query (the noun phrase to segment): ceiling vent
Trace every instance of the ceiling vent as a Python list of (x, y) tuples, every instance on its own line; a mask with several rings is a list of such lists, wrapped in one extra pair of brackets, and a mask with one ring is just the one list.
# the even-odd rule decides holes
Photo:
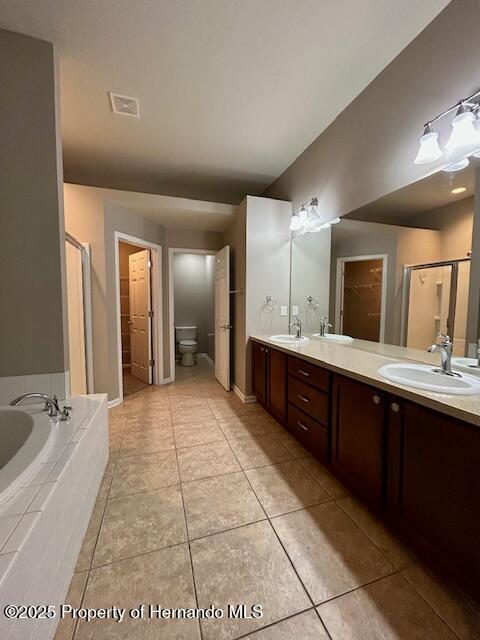
[(140, 117), (139, 106), (139, 99), (109, 92), (110, 105), (113, 113), (119, 115), (134, 117), (138, 118)]

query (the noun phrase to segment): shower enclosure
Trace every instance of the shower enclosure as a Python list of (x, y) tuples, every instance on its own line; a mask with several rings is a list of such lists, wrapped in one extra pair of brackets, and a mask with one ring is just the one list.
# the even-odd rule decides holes
[(404, 267), (404, 280), (402, 322), (402, 346), (423, 349), (436, 342), (437, 333), (441, 332), (450, 335), (454, 342), (454, 354), (458, 356), (466, 355), (466, 332), (470, 267), (470, 257), (465, 259), (442, 261), (408, 266)]

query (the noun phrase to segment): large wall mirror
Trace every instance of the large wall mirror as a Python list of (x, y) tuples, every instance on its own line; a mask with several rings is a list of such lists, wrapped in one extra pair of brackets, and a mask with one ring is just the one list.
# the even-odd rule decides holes
[(439, 332), (450, 335), (454, 342), (454, 356), (466, 356), (468, 349), (467, 331), (471, 273), (470, 269), (474, 212), (475, 168), (470, 167), (456, 174), (441, 172), (382, 198), (343, 217), (339, 223), (317, 233), (292, 234), (290, 321), (299, 316), (305, 334), (321, 339), (325, 324), (325, 342), (341, 342), (373, 351), (382, 351), (382, 344), (394, 345), (423, 351), (434, 342)]

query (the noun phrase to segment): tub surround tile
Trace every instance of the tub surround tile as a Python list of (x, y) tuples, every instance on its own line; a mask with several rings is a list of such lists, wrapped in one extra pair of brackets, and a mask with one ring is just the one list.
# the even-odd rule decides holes
[(48, 463), (43, 463), (39, 465), (38, 469), (34, 475), (28, 480), (26, 482), (25, 486), (35, 486), (44, 484), (49, 474), (53, 468), (55, 464), (53, 461)]
[(0, 553), (6, 553), (4, 550), (5, 544), (20, 521), (22, 516), (16, 515), (14, 516), (4, 516), (0, 517)]
[(272, 523), (310, 596), (315, 604), (319, 603), (394, 572), (394, 567), (343, 511), (333, 501), (321, 505), (273, 518)]
[(203, 478), (227, 474), (241, 470), (227, 442), (225, 441), (204, 445), (193, 447), (177, 449), (178, 463), (182, 482), (186, 482), (196, 480)]
[(51, 498), (53, 493), (57, 488), (56, 482), (47, 482), (39, 488), (35, 487), (37, 491), (33, 499), (27, 508), (27, 512), (45, 511), (47, 504)]
[[(190, 609), (196, 605), (188, 544), (182, 544), (123, 560), (95, 569), (90, 572), (83, 603), (85, 607), (104, 607), (121, 606), (127, 608), (138, 607), (140, 603), (159, 603), (165, 608), (185, 607)], [(197, 620), (134, 620), (126, 617), (121, 624), (111, 620), (103, 620), (87, 622), (80, 621), (76, 631), (75, 640), (85, 640), (113, 638), (117, 640), (130, 640), (134, 638), (154, 638), (158, 640), (200, 640), (199, 624)]]
[(315, 611), (312, 609), (296, 615), (286, 620), (276, 623), (271, 626), (244, 637), (244, 640), (329, 640), (329, 637), (319, 617)]
[(129, 496), (111, 499), (107, 503), (93, 559), (92, 566), (97, 566), (157, 549), (185, 542), (187, 538), (184, 513), (181, 490), (179, 486), (173, 486)]
[(122, 496), (155, 489), (179, 483), (178, 468), (174, 451), (162, 451), (151, 454), (127, 458), (119, 458), (116, 465), (110, 490), (110, 498)]
[(196, 538), (260, 520), (265, 518), (264, 512), (242, 471), (231, 474), (184, 483), (182, 487), (189, 535), (190, 540)]
[(398, 574), (383, 579), (318, 606), (318, 611), (330, 635), (333, 640), (366, 640), (447, 640), (459, 640), (408, 582)]
[(9, 500), (2, 509), (0, 518), (5, 517), (23, 515), (29, 508), (36, 495), (40, 490), (40, 486), (33, 486), (31, 487), (26, 487), (20, 490), (18, 494)]
[(293, 458), (292, 454), (287, 450), (279, 440), (269, 435), (259, 435), (230, 439), (230, 444), (239, 462), (243, 469), (248, 469), (272, 464), (288, 460)]
[(271, 517), (331, 500), (331, 498), (298, 461), (288, 461), (279, 464), (251, 469), (245, 472), (256, 494), (267, 514)]
[(237, 619), (205, 620), (201, 621), (204, 640), (219, 640), (235, 638), (308, 608), (312, 605), (268, 521), (263, 521), (214, 535), (191, 542), (192, 559), (197, 589), (197, 595), (200, 607), (206, 607), (213, 603), (225, 609), (232, 603), (244, 603), (248, 606), (255, 603), (262, 603), (264, 616), (258, 619)]

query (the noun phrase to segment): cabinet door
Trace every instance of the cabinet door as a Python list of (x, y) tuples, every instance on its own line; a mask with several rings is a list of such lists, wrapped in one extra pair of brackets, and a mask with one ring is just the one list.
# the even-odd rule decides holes
[(266, 404), (266, 390), (267, 368), (267, 348), (256, 342), (252, 342), (252, 359), (253, 381), (253, 392), (257, 399), (262, 404)]
[(339, 376), (335, 376), (333, 390), (333, 413), (332, 452), (331, 463), (336, 474), (371, 508), (378, 511), (382, 507), (384, 491), (385, 403), (383, 394), (370, 386)]
[(388, 516), (395, 529), (421, 555), (441, 569), (451, 574), (471, 590), (476, 597), (480, 597), (480, 466), (480, 429), (426, 408), (403, 401), (390, 402), (388, 413), (389, 440), (388, 461), (389, 474), (388, 483)]
[(267, 407), (270, 412), (280, 423), (286, 423), (286, 391), (287, 369), (287, 356), (283, 353), (274, 349), (267, 348)]

